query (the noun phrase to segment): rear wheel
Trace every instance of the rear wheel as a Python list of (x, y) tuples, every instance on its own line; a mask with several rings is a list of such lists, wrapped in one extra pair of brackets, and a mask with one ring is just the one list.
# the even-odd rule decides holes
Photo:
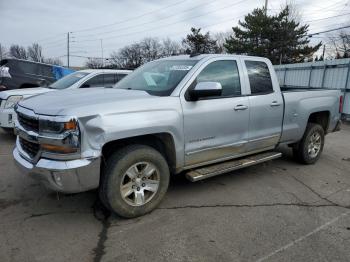
[(169, 169), (166, 160), (158, 151), (151, 147), (142, 145), (131, 145), (117, 151), (111, 155), (107, 161), (103, 180), (101, 184), (100, 193), (101, 199), (110, 210), (123, 217), (131, 218), (143, 215), (153, 210), (161, 201), (167, 190), (169, 182)]
[(322, 127), (318, 124), (312, 123), (308, 123), (307, 127), (303, 137), (301, 141), (293, 147), (293, 154), (296, 159), (300, 162), (304, 164), (312, 164), (316, 162), (319, 158), (323, 150), (325, 138), (324, 140), (324, 131)]

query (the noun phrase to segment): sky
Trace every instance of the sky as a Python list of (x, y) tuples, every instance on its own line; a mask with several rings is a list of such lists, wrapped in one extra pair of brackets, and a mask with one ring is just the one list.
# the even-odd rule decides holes
[[(238, 21), (255, 8), (264, 6), (266, 0), (155, 0), (151, 1), (143, 0), (14, 0), (0, 0), (0, 43), (6, 47), (15, 44), (26, 46), (36, 42), (43, 46), (44, 57), (59, 57), (66, 65), (67, 43), (67, 33), (70, 32), (70, 48), (71, 54), (70, 63), (74, 66), (82, 66), (86, 58), (74, 57), (72, 56), (99, 57), (108, 57), (112, 51), (117, 51), (124, 46), (135, 42), (147, 37), (156, 37), (160, 39), (170, 38), (179, 41), (189, 33), (191, 27), (200, 27), (204, 32), (209, 31), (213, 34), (217, 32), (232, 32), (232, 26), (236, 26)], [(309, 32), (314, 33), (350, 24), (350, 0), (293, 0), (288, 2), (295, 6), (300, 20), (310, 25)], [(273, 14), (279, 11), (286, 2), (285, 0), (268, 0), (268, 14)], [(315, 44), (322, 40), (327, 45), (329, 34), (321, 34), (312, 38), (311, 43)]]

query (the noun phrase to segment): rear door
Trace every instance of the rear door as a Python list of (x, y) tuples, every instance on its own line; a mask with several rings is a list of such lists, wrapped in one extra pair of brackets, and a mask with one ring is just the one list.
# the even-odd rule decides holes
[(264, 60), (244, 59), (244, 63), (247, 75), (246, 80), (250, 88), (249, 103), (250, 107), (249, 118), (249, 141), (247, 149), (249, 152), (265, 150), (274, 148), (279, 141), (281, 132), (283, 116), (283, 98), (278, 84), (277, 79), (272, 79), (269, 71), (273, 70), (272, 65)]
[[(214, 162), (226, 159), (232, 158), (245, 152), (245, 147), (248, 141), (248, 133), (249, 113), (248, 98), (245, 94), (244, 86), (239, 68), (241, 68), (240, 61), (232, 58), (226, 59), (221, 59), (216, 61), (210, 60), (199, 69), (190, 85), (187, 89), (185, 94), (181, 94), (181, 101), (183, 109), (185, 146), (185, 163), (187, 167), (205, 163)], [(221, 96), (204, 98), (197, 101), (190, 101), (186, 95), (190, 89), (194, 87), (198, 82), (217, 82), (221, 83), (223, 90)]]

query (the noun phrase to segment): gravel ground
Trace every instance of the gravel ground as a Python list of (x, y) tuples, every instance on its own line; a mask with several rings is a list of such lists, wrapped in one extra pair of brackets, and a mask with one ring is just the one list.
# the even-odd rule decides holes
[(12, 157), (12, 150), (14, 146), (14, 137), (0, 132), (0, 261), (158, 261), (350, 261), (350, 126), (343, 126), (342, 131), (328, 135), (322, 157), (315, 165), (305, 166), (295, 163), (288, 148), (281, 148), (283, 158), (223, 175), (196, 183), (191, 183), (181, 176), (172, 179), (168, 194), (158, 209), (146, 216), (127, 220), (112, 216), (101, 219), (101, 211), (94, 205), (96, 198), (96, 191), (70, 195), (64, 195), (51, 192), (15, 169)]

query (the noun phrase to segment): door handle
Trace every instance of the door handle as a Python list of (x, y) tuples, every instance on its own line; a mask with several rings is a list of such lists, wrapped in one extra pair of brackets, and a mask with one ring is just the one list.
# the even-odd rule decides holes
[(270, 105), (272, 107), (276, 106), (280, 106), (282, 104), (277, 101), (273, 101)]
[(234, 107), (235, 112), (236, 111), (249, 109), (248, 108), (248, 106), (244, 105), (238, 105)]

